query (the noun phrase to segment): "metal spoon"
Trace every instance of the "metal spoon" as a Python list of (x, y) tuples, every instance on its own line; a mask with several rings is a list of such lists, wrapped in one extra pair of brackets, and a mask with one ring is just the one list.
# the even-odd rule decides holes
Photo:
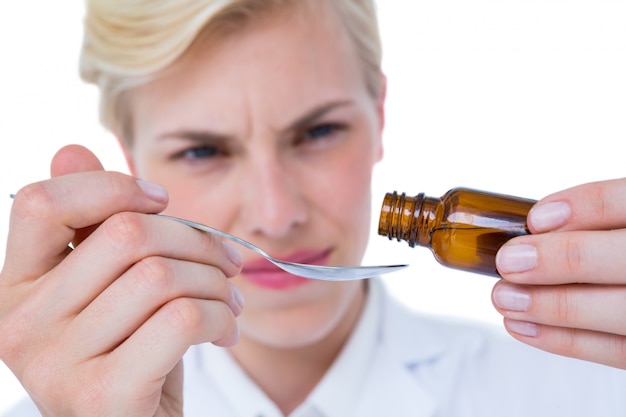
[[(157, 214), (158, 216), (172, 220), (202, 231), (210, 233), (228, 239), (245, 247), (259, 254), (278, 267), (292, 274), (306, 278), (331, 281), (342, 281), (363, 279), (397, 271), (406, 268), (407, 264), (370, 266), (328, 266), (304, 264), (280, 260), (272, 257), (263, 250), (248, 242), (238, 237), (196, 222), (172, 216), (161, 214)], [(10, 198), (15, 198), (15, 194), (10, 194)]]
[(278, 267), (292, 274), (307, 278), (320, 280), (335, 281), (355, 280), (374, 277), (380, 275), (397, 271), (405, 268), (409, 265), (352, 266), (326, 266), (296, 263), (280, 260), (272, 257), (263, 250), (248, 242), (238, 237), (193, 221), (167, 215), (158, 214), (158, 216), (182, 223), (193, 228), (219, 236), (230, 240), (256, 252)]

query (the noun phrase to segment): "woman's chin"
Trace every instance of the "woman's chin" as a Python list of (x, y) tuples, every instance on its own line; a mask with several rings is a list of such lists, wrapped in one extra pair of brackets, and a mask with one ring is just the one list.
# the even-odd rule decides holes
[(280, 349), (294, 349), (314, 345), (329, 335), (335, 327), (339, 318), (336, 313), (329, 315), (321, 313), (319, 309), (310, 309), (310, 311), (302, 311), (306, 309), (301, 307), (297, 309), (291, 309), (280, 312), (275, 311), (271, 313), (261, 314), (255, 314), (251, 312), (247, 318), (244, 311), (238, 320), (240, 328), (241, 340), (248, 339), (267, 346)]

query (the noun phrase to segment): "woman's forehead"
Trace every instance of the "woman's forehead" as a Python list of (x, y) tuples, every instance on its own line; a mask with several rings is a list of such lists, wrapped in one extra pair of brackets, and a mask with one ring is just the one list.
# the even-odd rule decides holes
[(237, 117), (231, 113), (236, 110), (247, 111), (252, 107), (269, 112), (277, 108), (281, 112), (316, 106), (323, 101), (346, 99), (360, 89), (366, 91), (366, 85), (359, 67), (359, 61), (347, 36), (343, 34), (339, 23), (333, 23), (331, 19), (311, 19), (301, 22), (296, 19), (289, 19), (287, 13), (278, 13), (261, 21), (252, 23), (238, 32), (229, 34), (218, 42), (208, 42), (204, 48), (198, 45), (168, 72), (164, 76), (145, 86), (138, 88), (134, 109), (138, 117), (162, 115), (170, 110), (180, 109), (187, 115), (193, 114), (195, 110), (205, 110), (220, 119)]

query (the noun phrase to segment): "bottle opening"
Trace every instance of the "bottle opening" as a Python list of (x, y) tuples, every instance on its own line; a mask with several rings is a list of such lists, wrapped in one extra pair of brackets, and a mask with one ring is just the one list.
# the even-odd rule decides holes
[(405, 193), (399, 194), (395, 191), (392, 193), (387, 193), (384, 198), (379, 218), (378, 235), (387, 236), (390, 240), (394, 238), (398, 241), (405, 240), (411, 247), (415, 246), (417, 239), (417, 229), (413, 224), (412, 220), (415, 214), (416, 210), (421, 204), (424, 195), (422, 192), (415, 197), (407, 197)]

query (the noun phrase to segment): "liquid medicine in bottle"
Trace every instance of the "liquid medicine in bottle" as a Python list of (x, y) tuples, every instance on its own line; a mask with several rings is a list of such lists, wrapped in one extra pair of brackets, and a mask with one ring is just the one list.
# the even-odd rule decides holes
[(438, 262), (446, 266), (462, 270), (499, 277), (495, 264), (495, 256), (500, 247), (511, 238), (529, 233), (526, 220), (529, 211), (536, 201), (528, 199), (464, 188), (454, 188), (439, 198), (425, 196), (423, 192), (414, 197), (407, 197), (403, 192), (400, 196), (395, 192), (386, 194), (382, 206), (379, 221), (378, 234), (389, 238), (407, 242), (411, 247), (420, 246), (430, 248)]

